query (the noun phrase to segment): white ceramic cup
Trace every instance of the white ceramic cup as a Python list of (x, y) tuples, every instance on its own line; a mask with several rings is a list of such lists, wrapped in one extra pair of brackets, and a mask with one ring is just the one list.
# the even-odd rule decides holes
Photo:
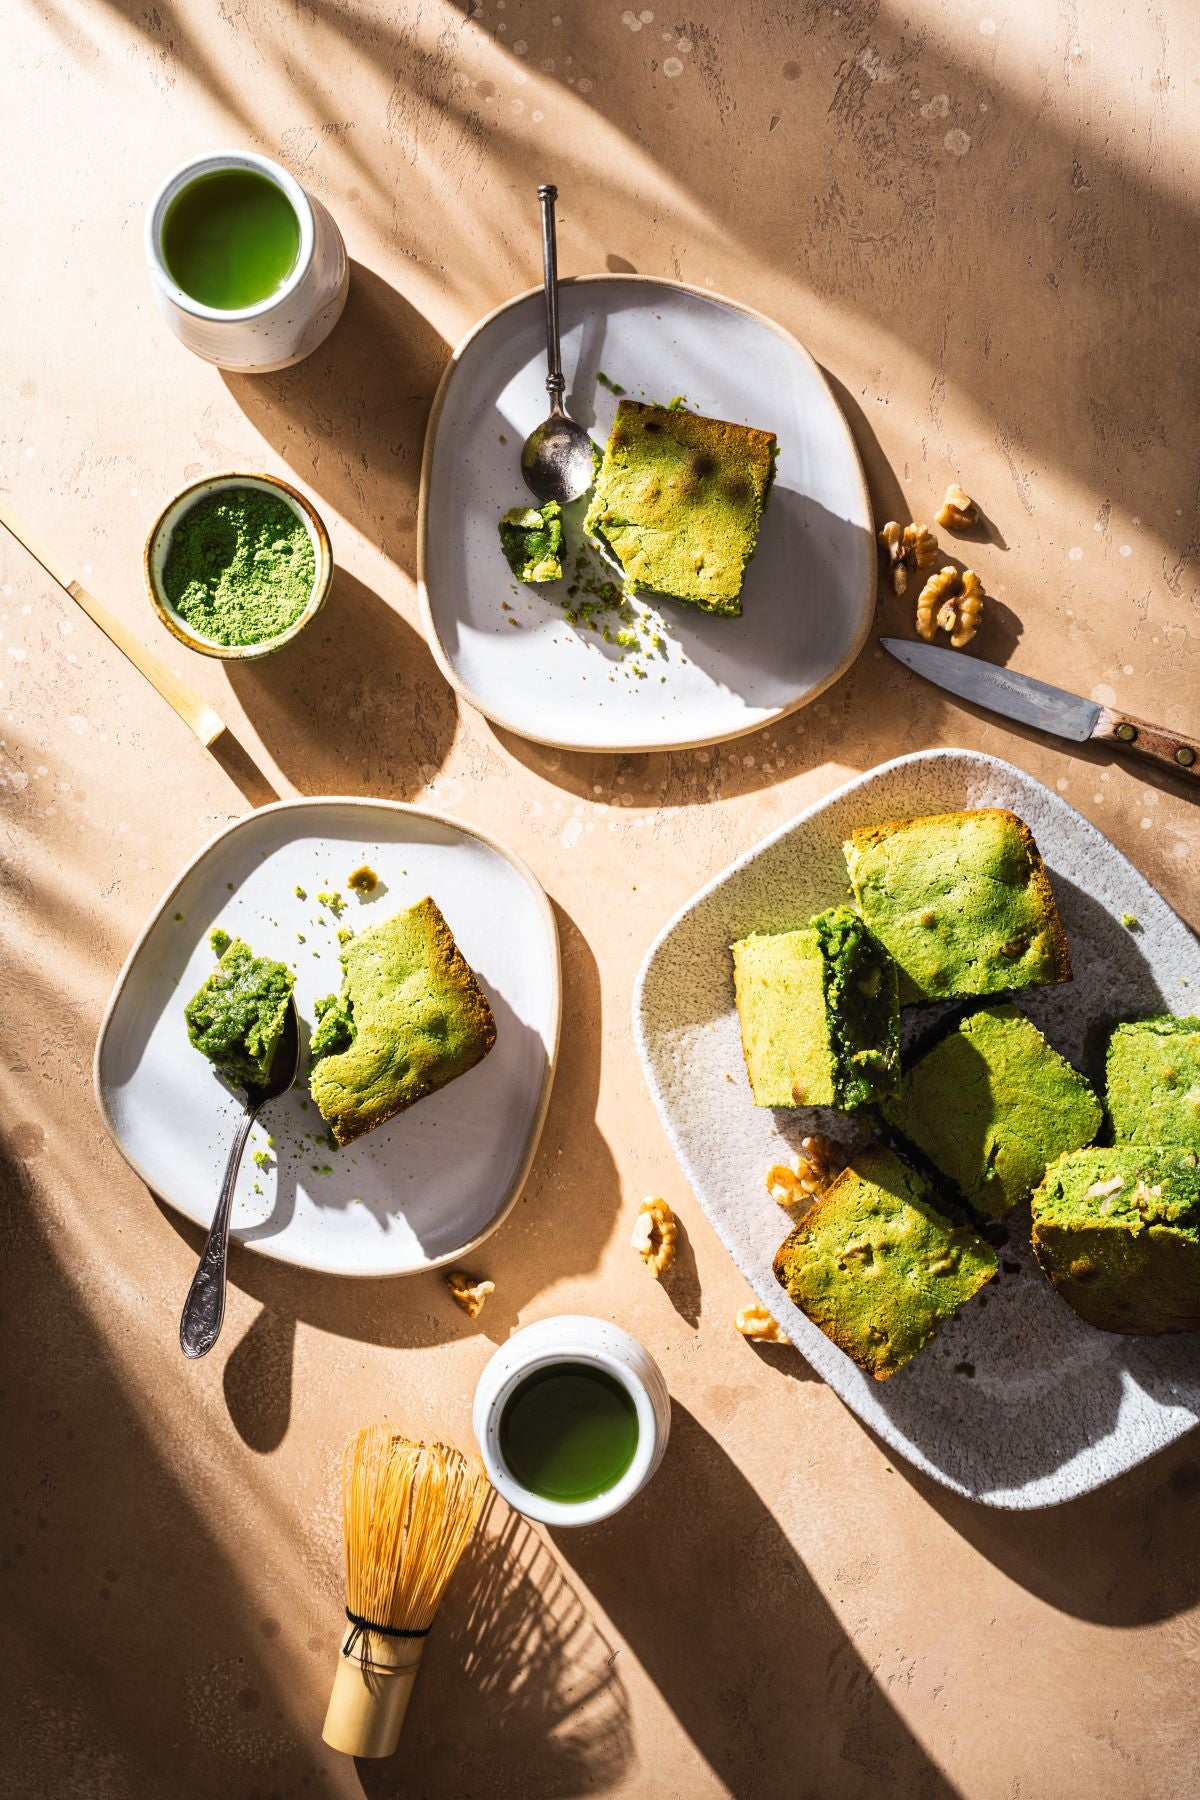
[[(349, 264), (342, 236), (329, 212), (281, 166), (253, 151), (218, 151), (184, 163), (164, 181), (148, 206), (145, 228), (145, 251), (157, 302), (173, 332), (186, 347), (202, 358), (232, 372), (262, 373), (287, 367), (309, 355), (329, 334), (344, 308), (349, 282)], [(196, 300), (179, 287), (168, 270), (162, 248), (163, 225), (168, 208), (180, 190), (197, 177), (230, 168), (246, 168), (263, 175), (282, 189), (297, 216), (301, 239), (295, 265), (279, 291), (255, 305), (240, 309), (217, 309)]]
[[(586, 1526), (615, 1514), (647, 1484), (662, 1460), (670, 1431), (670, 1398), (664, 1377), (650, 1354), (633, 1336), (611, 1323), (584, 1315), (563, 1315), (526, 1326), (496, 1350), (479, 1379), (473, 1406), (473, 1428), (491, 1483), (510, 1505), (527, 1517), (556, 1526)], [(500, 1422), (504, 1408), (517, 1386), (536, 1369), (563, 1363), (587, 1363), (603, 1370), (625, 1388), (634, 1403), (638, 1426), (638, 1442), (630, 1466), (611, 1488), (589, 1499), (576, 1502), (552, 1501), (525, 1488), (508, 1469), (500, 1448)]]

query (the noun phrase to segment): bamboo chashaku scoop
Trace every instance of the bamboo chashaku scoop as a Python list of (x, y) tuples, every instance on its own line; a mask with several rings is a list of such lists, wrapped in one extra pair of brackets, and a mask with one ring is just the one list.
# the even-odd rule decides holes
[(387, 1757), (395, 1750), (428, 1632), (447, 1584), (475, 1529), (489, 1486), (484, 1471), (450, 1446), (409, 1442), (383, 1423), (365, 1427), (348, 1442), (343, 1459), (343, 1510), (347, 1628), (323, 1730), (324, 1741), (337, 1750), (359, 1757)]

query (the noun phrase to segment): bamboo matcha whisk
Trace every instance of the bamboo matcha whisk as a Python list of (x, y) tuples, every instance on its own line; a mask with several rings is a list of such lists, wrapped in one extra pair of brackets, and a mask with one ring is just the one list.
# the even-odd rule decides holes
[(395, 1750), (427, 1635), (446, 1586), (476, 1526), (488, 1488), (485, 1473), (456, 1450), (440, 1443), (420, 1444), (401, 1437), (384, 1423), (359, 1430), (345, 1448), (342, 1473), (347, 1628), (323, 1731), (325, 1743), (350, 1755), (383, 1758)]

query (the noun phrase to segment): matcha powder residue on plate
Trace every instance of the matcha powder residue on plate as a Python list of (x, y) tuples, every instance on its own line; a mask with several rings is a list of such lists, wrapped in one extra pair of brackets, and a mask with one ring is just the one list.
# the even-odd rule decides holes
[(183, 515), (173, 530), (162, 575), (162, 589), (171, 606), (192, 629), (228, 647), (255, 644), (281, 635), (299, 618), (312, 596), (316, 555), (303, 520), (280, 498), (261, 489), (247, 487), (217, 491), (202, 498)]

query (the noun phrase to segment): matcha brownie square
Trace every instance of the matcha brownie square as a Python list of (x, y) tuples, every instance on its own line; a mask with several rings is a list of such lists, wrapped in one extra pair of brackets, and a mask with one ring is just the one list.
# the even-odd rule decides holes
[(777, 445), (775, 434), (673, 408), (620, 400), (584, 525), (621, 564), (628, 592), (646, 591), (679, 600), (717, 614), (740, 616), (742, 584), (772, 485)]
[(263, 1087), (269, 1083), (272, 1060), (285, 1026), (295, 978), (284, 963), (256, 955), (244, 941), (217, 929), (209, 937), (219, 964), (184, 1008), (189, 1041), (213, 1063), (219, 1073), (235, 1088)]
[(781, 934), (751, 936), (732, 945), (736, 999), (745, 1061), (756, 1106), (829, 1105), (850, 1112), (894, 1090), (899, 1074), (899, 1025), (895, 966), (858, 916), (843, 906), (817, 916), (806, 928)]
[(557, 502), (547, 502), (538, 507), (519, 507), (510, 509), (502, 515), (499, 525), (501, 547), (511, 570), (523, 582), (537, 585), (562, 578), (561, 555), (563, 536), (561, 508)]
[(1200, 1331), (1200, 1157), (1192, 1150), (1124, 1145), (1082, 1150), (1061, 1157), (1048, 1170), (1032, 1201), (1033, 1241), (1038, 1260), (1059, 1293), (1083, 1320), (1100, 1329), (1134, 1336)]
[(987, 809), (891, 821), (857, 830), (843, 849), (861, 915), (900, 965), (900, 1003), (998, 992), (1069, 980), (1071, 971), (1066, 938), (1043, 863), (1029, 828), (1009, 810)]
[(445, 918), (430, 897), (406, 911), (352, 938), (342, 953), (343, 982), (340, 994), (318, 1002), (319, 1024), (312, 1040), (310, 1084), (313, 1098), (339, 1144), (347, 1144), (468, 1071), (491, 1051), (497, 1033), (492, 1013), (480, 984), (457, 947)]
[(1034, 1023), (1014, 1006), (1002, 1003), (970, 1014), (904, 1073), (898, 1095), (883, 1102), (883, 1117), (954, 1186), (963, 1200), (982, 1216), (999, 1219), (1030, 1194), (1050, 1162), (1062, 1154), (1090, 1144), (1100, 1130), (1103, 1109), (1089, 1083), (1045, 1039)]
[(1163, 1016), (1119, 1025), (1111, 1036), (1107, 1060), (1107, 1106), (1115, 1141), (1182, 1146), (1200, 1153), (1200, 1018)]
[(877, 1145), (859, 1154), (821, 1196), (781, 1246), (774, 1259), (774, 1273), (793, 1301), (835, 1344), (876, 1380), (888, 1379), (932, 1341), (942, 1324), (997, 1273), (996, 1253), (968, 1227), (954, 1223), (939, 1210), (925, 1181), (892, 1151)]

